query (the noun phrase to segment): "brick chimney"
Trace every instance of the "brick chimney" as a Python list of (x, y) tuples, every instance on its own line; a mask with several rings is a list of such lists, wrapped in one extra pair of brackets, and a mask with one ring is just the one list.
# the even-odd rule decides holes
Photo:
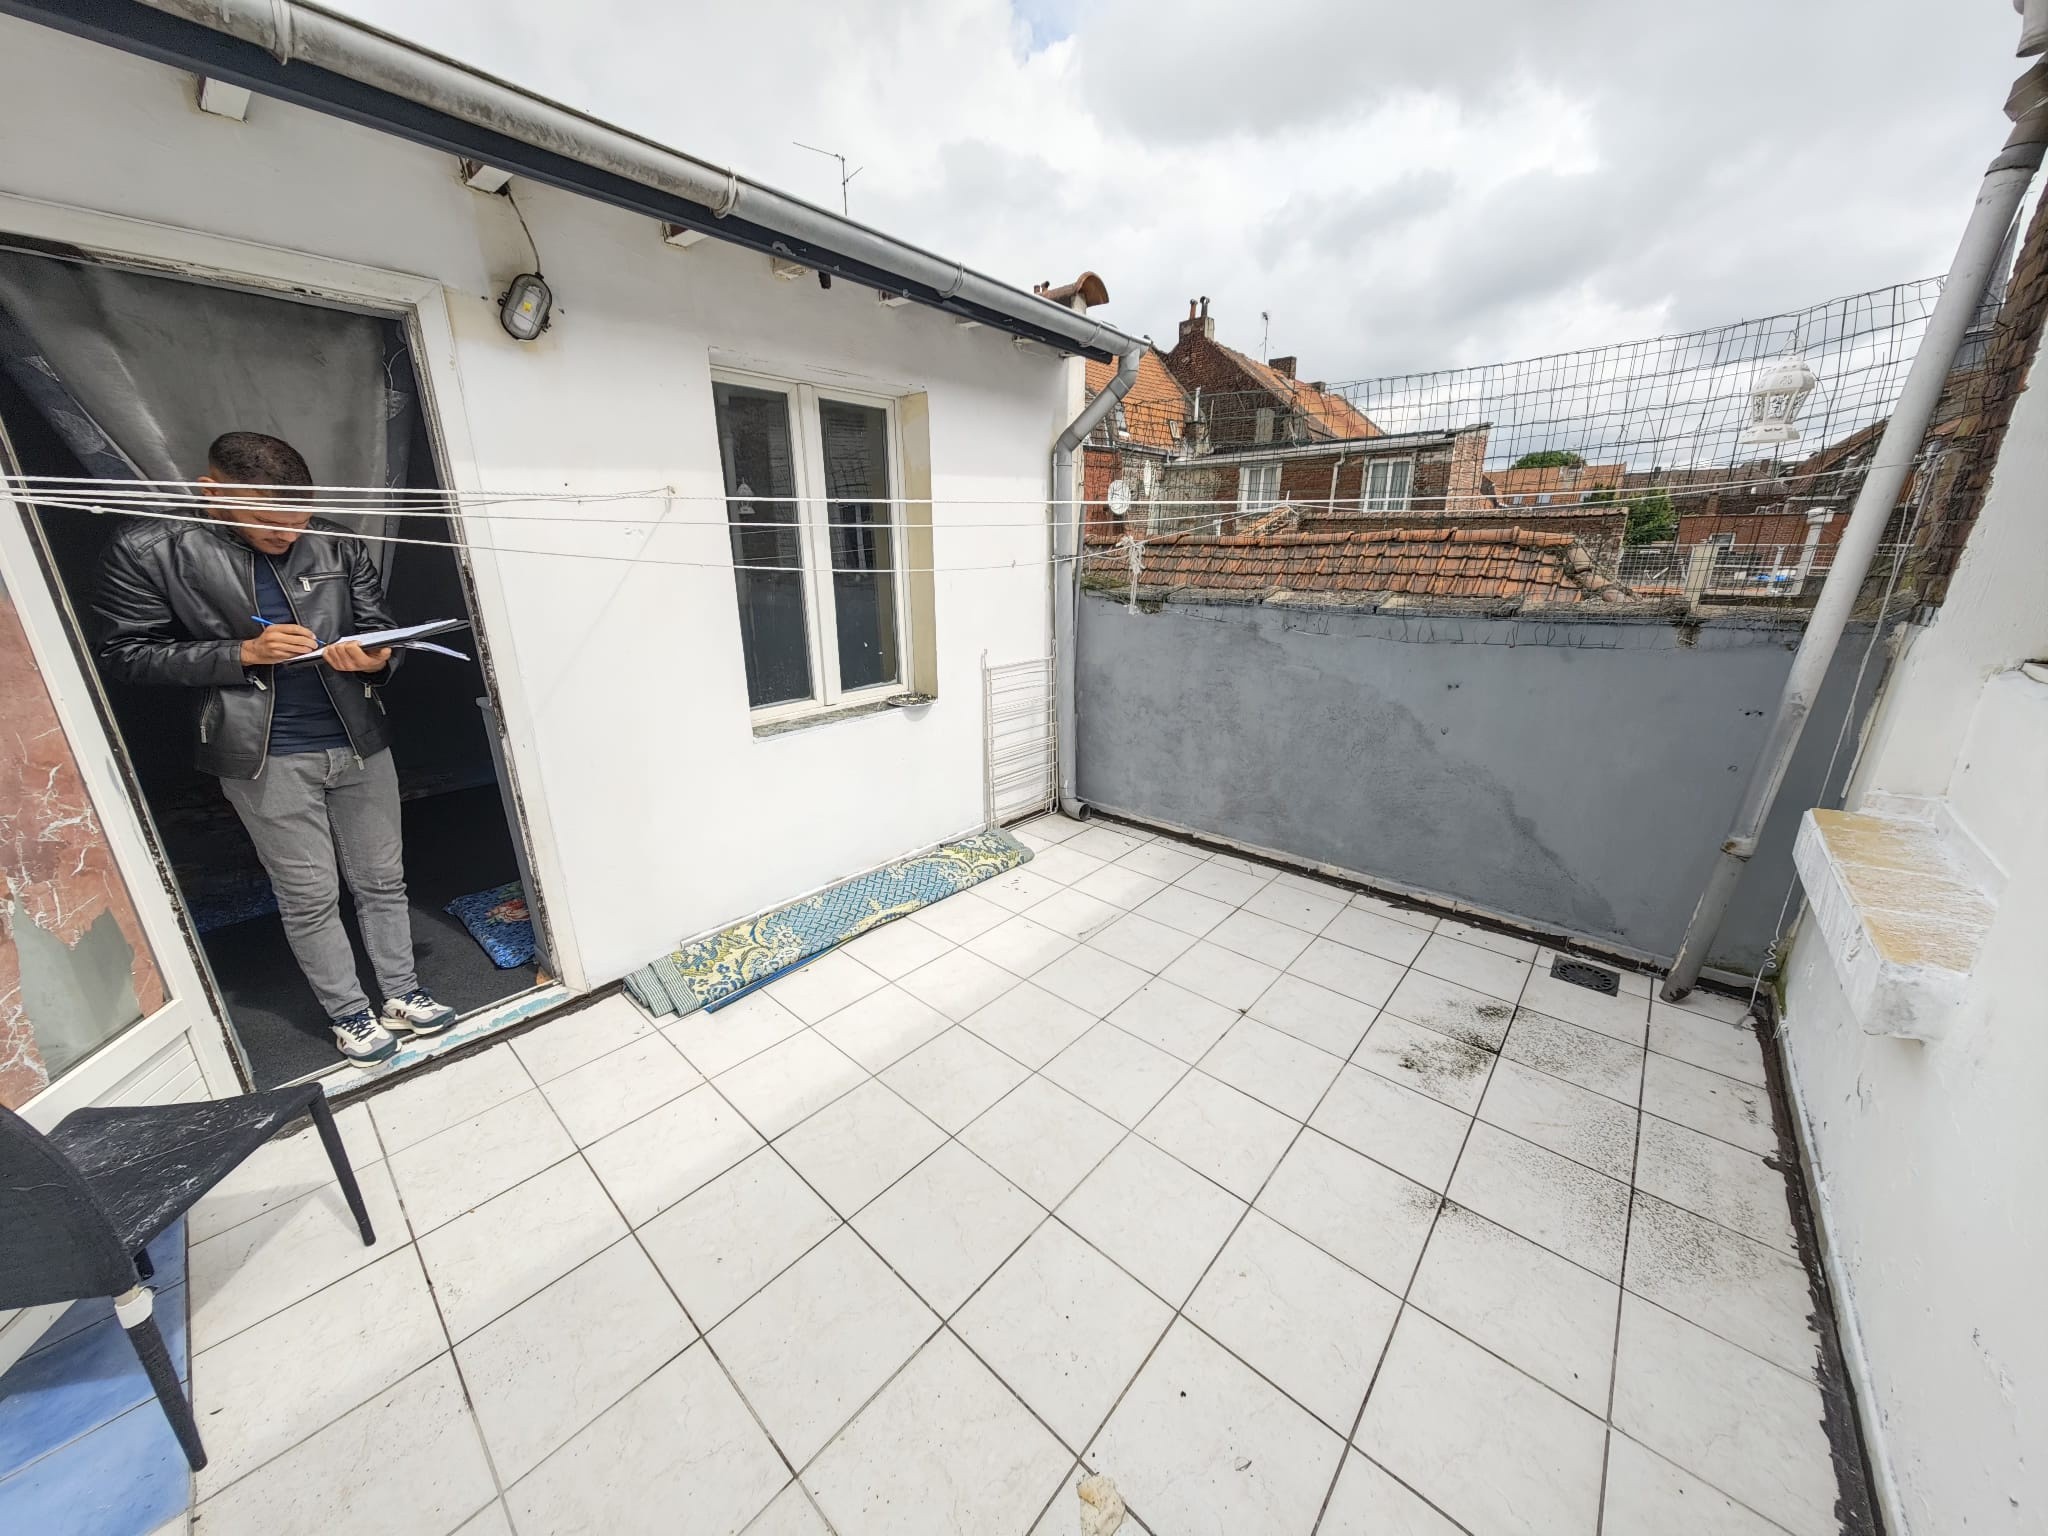
[(1195, 335), (1213, 341), (1215, 332), (1213, 319), (1209, 315), (1209, 299), (1205, 297), (1190, 300), (1188, 317), (1179, 324), (1179, 339), (1184, 341)]
[(1298, 359), (1295, 355), (1271, 358), (1268, 366), (1281, 375), (1290, 379), (1295, 378)]

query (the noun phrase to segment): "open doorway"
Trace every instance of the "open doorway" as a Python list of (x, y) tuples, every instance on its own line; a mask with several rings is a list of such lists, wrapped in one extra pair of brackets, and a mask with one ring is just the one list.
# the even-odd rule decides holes
[[(438, 489), (434, 438), (412, 370), (409, 330), (401, 319), (93, 263), (80, 253), (0, 244), (0, 425), (14, 470), (24, 475), (103, 478), (191, 479), (203, 469), (206, 443), (225, 430), (268, 432), (298, 446), (318, 484)], [(382, 695), (393, 729), (415, 962), (422, 987), (465, 1016), (533, 989), (540, 963), (526, 918), (521, 854), (496, 765), (478, 635), (444, 637), (472, 659), (413, 654)], [(290, 952), (262, 864), (216, 779), (193, 767), (196, 704), (189, 689), (136, 687), (108, 677), (92, 662), (119, 745), (254, 1086), (269, 1087), (326, 1070), (341, 1062), (324, 1014)], [(441, 514), (397, 517), (377, 507), (333, 516), (369, 538), (397, 622), (472, 616), (452, 526)], [(30, 513), (50, 577), (89, 657), (96, 631), (89, 604), (102, 555), (122, 516), (37, 504)], [(342, 906), (367, 996), (378, 997), (346, 894)]]

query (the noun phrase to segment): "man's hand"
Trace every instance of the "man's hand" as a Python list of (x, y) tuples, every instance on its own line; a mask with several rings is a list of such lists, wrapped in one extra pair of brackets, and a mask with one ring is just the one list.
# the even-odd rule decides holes
[(366, 649), (355, 641), (334, 642), (325, 648), (323, 655), (327, 665), (338, 672), (370, 673), (381, 671), (388, 662), (391, 654), (390, 647)]
[(286, 661), (318, 649), (317, 638), (311, 630), (296, 624), (277, 623), (267, 626), (258, 636), (241, 642), (240, 657), (244, 666), (267, 665)]

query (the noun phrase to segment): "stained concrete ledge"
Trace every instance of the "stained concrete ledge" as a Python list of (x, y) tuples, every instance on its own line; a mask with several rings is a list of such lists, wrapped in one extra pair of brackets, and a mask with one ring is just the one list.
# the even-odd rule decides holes
[(1978, 951), (1996, 913), (1996, 906), (1952, 852), (1934, 822), (1819, 809), (1804, 813), (1794, 847), (1794, 862), (1808, 899), (1810, 920), (1823, 939), (1852, 1010), (1865, 1033), (1928, 1040), (1940, 1038), (1965, 994)]

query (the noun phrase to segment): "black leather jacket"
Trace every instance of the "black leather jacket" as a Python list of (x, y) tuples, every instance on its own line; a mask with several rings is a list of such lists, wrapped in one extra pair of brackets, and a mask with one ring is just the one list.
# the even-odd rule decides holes
[[(254, 584), (257, 553), (230, 528), (210, 523), (133, 520), (115, 536), (104, 555), (92, 604), (98, 623), (97, 656), (106, 675), (132, 684), (184, 686), (197, 690), (195, 766), (223, 778), (254, 778), (267, 758), (272, 707), (271, 666), (243, 666), (240, 643), (259, 634)], [(323, 641), (392, 625), (379, 574), (364, 542), (337, 524), (317, 517), (278, 563), (281, 581), (298, 621)], [(376, 674), (337, 673), (321, 662), (309, 662), (317, 669), (358, 757), (367, 757), (391, 745), (391, 730), (377, 689), (390, 678), (393, 665)]]

